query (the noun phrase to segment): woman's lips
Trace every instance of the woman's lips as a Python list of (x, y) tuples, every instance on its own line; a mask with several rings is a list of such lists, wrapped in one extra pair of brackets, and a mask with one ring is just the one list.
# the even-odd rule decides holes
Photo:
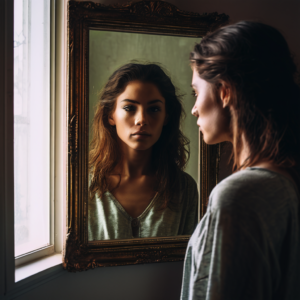
[(137, 132), (133, 134), (132, 133), (132, 137), (136, 138), (137, 139), (145, 139), (150, 137), (151, 135), (145, 132)]
[(137, 139), (145, 139), (150, 137), (150, 135), (148, 134), (134, 134), (131, 136)]
[(197, 127), (198, 125), (199, 131), (203, 132), (201, 131), (201, 127), (198, 121), (197, 123)]

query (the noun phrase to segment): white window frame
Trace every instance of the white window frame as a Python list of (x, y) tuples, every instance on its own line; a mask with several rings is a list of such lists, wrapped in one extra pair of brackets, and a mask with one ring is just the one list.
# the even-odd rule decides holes
[(51, 246), (42, 248), (25, 255), (20, 256), (15, 260), (14, 253), (14, 154), (13, 134), (14, 130), (13, 101), (13, 33), (14, 0), (2, 0), (0, 4), (0, 298), (8, 299), (18, 296), (24, 292), (39, 285), (48, 280), (59, 275), (63, 272), (61, 264), (61, 255), (66, 225), (66, 170), (67, 156), (66, 95), (67, 91), (66, 72), (67, 65), (66, 48), (67, 0), (51, 0), (51, 61), (50, 65), (51, 71), (51, 90), (50, 94), (51, 104), (51, 137), (50, 198), (52, 215), (50, 219), (50, 240)]

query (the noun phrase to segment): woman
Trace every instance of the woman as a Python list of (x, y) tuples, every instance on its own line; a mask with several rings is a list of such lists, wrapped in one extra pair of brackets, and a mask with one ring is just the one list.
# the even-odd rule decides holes
[(211, 193), (206, 214), (200, 222), (190, 240), (186, 254), (181, 299), (231, 300), (251, 299), (255, 300), (282, 299), (300, 299), (300, 264), (299, 185), (300, 123), (300, 91), (294, 80), (296, 69), (285, 40), (277, 30), (264, 24), (243, 21), (217, 30), (203, 38), (201, 42), (195, 46), (190, 58), (193, 71), (192, 86), (195, 92), (196, 101), (191, 113), (197, 117), (197, 123), (206, 143), (213, 144), (228, 141), (233, 144), (233, 155), (234, 173), (218, 184)]
[(197, 225), (198, 217), (198, 193), (195, 181), (187, 174), (183, 170), (187, 162), (189, 153), (187, 147), (189, 142), (180, 129), (180, 125), (183, 112), (182, 106), (179, 98), (176, 94), (176, 90), (170, 79), (158, 65), (152, 64), (126, 64), (113, 73), (102, 91), (93, 122), (93, 136), (90, 148), (90, 169), (91, 179), (89, 191), (90, 196), (88, 214), (88, 240), (118, 239), (165, 236), (186, 235), (191, 234)]

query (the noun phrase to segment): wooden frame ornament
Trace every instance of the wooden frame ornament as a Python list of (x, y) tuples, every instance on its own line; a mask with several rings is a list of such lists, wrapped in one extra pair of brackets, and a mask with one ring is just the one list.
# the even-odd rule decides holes
[[(228, 22), (228, 15), (213, 13), (204, 15), (182, 11), (173, 5), (162, 1), (144, 1), (120, 5), (107, 6), (99, 3), (70, 1), (68, 9), (69, 84), (68, 91), (69, 95), (68, 118), (68, 196), (68, 230), (63, 259), (63, 267), (70, 271), (80, 271), (101, 266), (108, 266), (183, 260), (189, 236), (159, 237), (122, 240), (109, 240), (88, 242), (86, 233), (88, 190), (88, 116), (89, 82), (88, 73), (89, 47), (89, 30), (93, 29), (167, 35), (193, 37), (202, 37), (208, 32)], [(220, 146), (207, 146), (200, 134), (200, 161), (199, 165), (200, 191), (200, 217), (205, 213), (207, 201), (210, 192), (217, 182), (217, 175), (220, 153)]]

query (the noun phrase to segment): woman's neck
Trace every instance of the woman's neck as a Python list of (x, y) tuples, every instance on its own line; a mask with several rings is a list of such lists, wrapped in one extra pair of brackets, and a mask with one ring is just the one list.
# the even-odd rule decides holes
[(243, 133), (241, 140), (241, 150), (239, 156), (239, 165), (243, 167), (240, 169), (242, 169), (250, 155), (250, 148), (248, 143), (245, 138), (244, 134)]
[[(260, 159), (251, 167), (256, 167), (266, 169), (274, 172), (279, 173), (289, 178), (291, 181), (295, 182), (291, 175), (291, 174), (290, 170), (280, 167), (277, 166), (272, 162), (266, 159)], [(249, 145), (245, 139), (243, 134), (242, 136), (241, 147), (240, 157), (239, 160), (240, 166), (244, 166), (246, 162), (250, 155), (250, 149)], [(244, 170), (245, 167), (240, 168)]]
[(122, 154), (122, 158), (118, 164), (115, 168), (113, 173), (117, 173), (127, 177), (139, 177), (145, 175), (149, 175), (152, 173), (151, 158), (152, 152), (152, 148), (145, 150), (136, 150), (129, 147), (123, 143), (119, 146), (121, 146)]

